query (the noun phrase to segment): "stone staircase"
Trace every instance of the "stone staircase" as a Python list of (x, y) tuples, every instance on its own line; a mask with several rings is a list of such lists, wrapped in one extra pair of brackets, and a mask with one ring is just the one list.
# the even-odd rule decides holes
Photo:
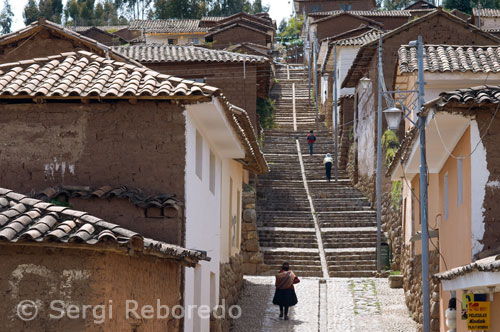
[[(351, 185), (345, 171), (339, 170), (339, 182), (326, 182), (322, 160), (326, 152), (333, 152), (333, 144), (332, 133), (321, 124), (317, 131), (315, 127), (315, 107), (308, 99), (307, 70), (279, 67), (277, 74), (279, 83), (275, 85), (271, 94), (275, 100), (277, 128), (265, 130), (264, 153), (270, 166), (271, 172), (258, 178), (257, 195), (257, 221), (260, 245), (264, 255), (265, 263), (271, 267), (270, 275), (276, 273), (283, 262), (288, 261), (295, 272), (300, 276), (309, 276), (322, 277), (327, 272), (322, 269), (320, 248), (315, 225), (315, 216), (321, 233), (320, 240), (323, 244), (325, 261), (329, 276), (334, 277), (353, 277), (372, 276), (376, 268), (375, 259), (376, 233), (376, 215), (363, 195)], [(310, 204), (302, 178), (301, 167), (297, 150), (296, 138), (299, 142), (305, 169), (305, 173), (316, 214), (312, 214)], [(309, 153), (306, 137), (309, 130), (315, 130), (316, 140), (313, 157)], [(295, 103), (297, 131), (294, 130), (293, 98), (292, 84), (295, 84)]]

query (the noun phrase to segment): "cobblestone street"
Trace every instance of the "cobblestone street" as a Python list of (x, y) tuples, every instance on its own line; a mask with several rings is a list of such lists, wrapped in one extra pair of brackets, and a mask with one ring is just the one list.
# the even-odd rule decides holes
[(409, 332), (418, 331), (418, 325), (410, 318), (404, 302), (403, 289), (389, 289), (387, 279), (365, 278), (329, 278), (325, 284), (321, 284), (321, 278), (302, 278), (300, 283), (295, 286), (299, 303), (294, 307), (290, 309), (290, 321), (285, 321), (278, 318), (279, 308), (271, 303), (274, 292), (274, 277), (252, 277), (246, 276), (244, 289), (241, 294), (239, 304), (242, 308), (242, 317), (234, 321), (232, 332), (249, 331), (268, 331), (299, 332), (320, 331), (342, 332), (351, 331), (392, 332), (400, 331)]

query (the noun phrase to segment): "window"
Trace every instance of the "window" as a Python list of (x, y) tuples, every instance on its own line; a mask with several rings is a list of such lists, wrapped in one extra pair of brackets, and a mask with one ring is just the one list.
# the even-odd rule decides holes
[(214, 193), (215, 195), (215, 180), (216, 170), (215, 172), (216, 164), (216, 159), (214, 154), (211, 150), (210, 152), (210, 167), (209, 171), (210, 175), (209, 180), (209, 188), (213, 195)]
[(315, 4), (311, 4), (310, 6), (310, 10), (308, 11), (313, 12), (321, 12), (322, 10), (322, 6), (320, 5)]
[(463, 159), (458, 159), (457, 162), (457, 191), (458, 205), (459, 207), (462, 203), (463, 201)]
[(444, 192), (443, 197), (444, 195), (443, 202), (444, 205), (443, 210), (444, 216), (444, 220), (447, 220), (448, 218), (448, 173), (446, 173), (444, 177), (444, 182), (443, 186), (444, 188)]
[(197, 130), (196, 133), (196, 174), (201, 181), (202, 179), (202, 175), (203, 155), (203, 140), (201, 135)]
[(348, 11), (352, 10), (352, 4), (341, 4), (341, 10), (346, 11)]
[(187, 78), (190, 80), (200, 83), (205, 83), (205, 78)]
[(177, 43), (177, 39), (168, 39), (168, 44), (171, 45), (176, 45)]
[(216, 300), (216, 276), (214, 272), (210, 272), (210, 304), (211, 308), (213, 308), (217, 305)]

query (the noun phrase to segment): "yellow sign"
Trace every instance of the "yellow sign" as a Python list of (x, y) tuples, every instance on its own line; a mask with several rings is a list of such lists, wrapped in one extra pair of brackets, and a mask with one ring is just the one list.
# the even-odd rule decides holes
[(462, 299), (461, 318), (463, 320), (467, 320), (467, 310), (469, 302), (475, 301), (474, 300), (474, 294), (472, 293), (466, 293), (462, 294)]
[(468, 330), (476, 331), (479, 330), (490, 330), (490, 301), (485, 301), (477, 302), (473, 301), (468, 303), (467, 322)]

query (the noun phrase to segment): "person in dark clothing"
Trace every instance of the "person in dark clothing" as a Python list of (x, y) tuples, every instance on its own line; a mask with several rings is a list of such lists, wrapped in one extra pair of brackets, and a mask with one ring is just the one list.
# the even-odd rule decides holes
[(324, 165), (325, 165), (326, 177), (327, 181), (330, 182), (331, 178), (331, 171), (333, 162), (333, 158), (332, 158), (330, 153), (327, 153), (323, 161)]
[(311, 157), (313, 154), (313, 146), (316, 140), (316, 138), (313, 132), (313, 130), (311, 130), (309, 134), (307, 136), (307, 141), (309, 145), (309, 150)]
[(279, 317), (280, 319), (284, 317), (285, 320), (289, 320), (288, 315), (289, 307), (297, 304), (298, 302), (295, 291), (293, 285), (300, 282), (299, 278), (291, 271), (289, 271), (289, 265), (286, 261), (282, 266), (280, 272), (276, 275), (276, 279), (275, 286), (276, 287), (275, 294), (273, 300), (273, 304), (278, 305), (280, 309), (280, 313)]

